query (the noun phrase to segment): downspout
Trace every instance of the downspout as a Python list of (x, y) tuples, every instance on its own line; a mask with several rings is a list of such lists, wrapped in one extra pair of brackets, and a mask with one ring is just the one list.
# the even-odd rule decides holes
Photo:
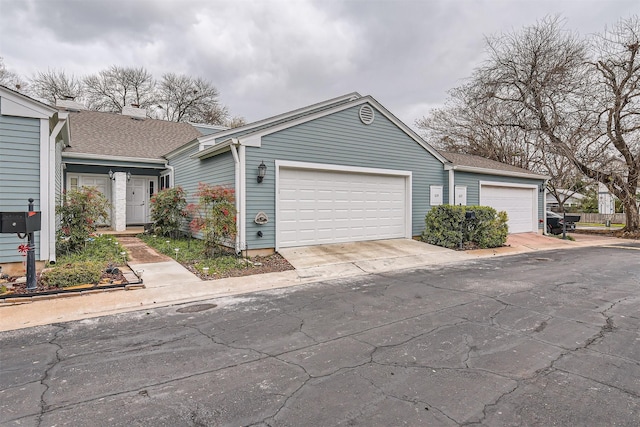
[(234, 175), (235, 196), (236, 218), (236, 253), (241, 252), (242, 248), (241, 243), (241, 232), (244, 228), (242, 223), (240, 214), (242, 205), (241, 201), (242, 197), (242, 186), (240, 185), (241, 169), (241, 165), (238, 150), (239, 141), (235, 138), (233, 138), (230, 147), (234, 162), (234, 169), (235, 177)]
[(46, 209), (47, 214), (46, 221), (48, 225), (48, 233), (49, 261), (55, 263), (56, 259), (55, 237), (56, 221), (56, 213), (55, 215), (56, 201), (55, 175), (56, 167), (56, 141), (58, 136), (67, 124), (68, 112), (58, 111), (58, 120), (49, 137), (49, 144), (48, 199), (48, 205)]

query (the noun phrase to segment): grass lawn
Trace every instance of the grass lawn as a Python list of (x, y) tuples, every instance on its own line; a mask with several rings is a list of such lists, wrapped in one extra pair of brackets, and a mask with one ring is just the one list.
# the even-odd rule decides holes
[(176, 260), (202, 279), (215, 279), (225, 277), (234, 277), (271, 272), (291, 270), (292, 266), (278, 254), (264, 257), (245, 258), (236, 256), (232, 254), (226, 255), (218, 255), (214, 257), (207, 255), (203, 240), (192, 238), (180, 238), (174, 239), (161, 236), (144, 234), (137, 236), (142, 240), (157, 251)]

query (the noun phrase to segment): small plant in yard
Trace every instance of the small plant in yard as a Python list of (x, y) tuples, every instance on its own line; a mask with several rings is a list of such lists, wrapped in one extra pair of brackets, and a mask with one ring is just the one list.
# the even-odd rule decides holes
[(161, 235), (176, 237), (182, 225), (183, 221), (188, 215), (186, 197), (185, 191), (180, 187), (174, 187), (161, 190), (151, 198), (151, 219), (154, 223), (154, 232)]
[(61, 288), (85, 284), (94, 284), (99, 282), (104, 267), (104, 263), (95, 261), (79, 261), (74, 263), (61, 264), (54, 268), (44, 271), (41, 275), (41, 283), (47, 287), (57, 287)]
[(200, 182), (196, 195), (199, 199), (198, 204), (192, 204), (188, 206), (188, 210), (192, 214), (193, 218), (190, 224), (191, 232), (198, 233), (202, 233), (206, 248), (211, 254), (223, 252), (222, 248), (231, 244), (236, 234), (236, 220), (235, 197), (234, 190), (223, 186), (211, 186)]
[(123, 265), (126, 261), (128, 255), (123, 256), (120, 245), (116, 245), (116, 239), (106, 235), (89, 237), (83, 246), (83, 250), (59, 256), (56, 264), (44, 270), (40, 277), (40, 284), (46, 288), (61, 288), (84, 284), (94, 284), (99, 282), (107, 265)]
[(102, 193), (94, 187), (82, 187), (82, 188), (65, 192), (62, 197), (62, 204), (56, 207), (56, 213), (60, 220), (60, 225), (57, 231), (56, 248), (58, 254), (71, 253), (77, 252), (84, 249), (86, 242), (96, 230), (98, 222), (106, 220), (110, 204)]

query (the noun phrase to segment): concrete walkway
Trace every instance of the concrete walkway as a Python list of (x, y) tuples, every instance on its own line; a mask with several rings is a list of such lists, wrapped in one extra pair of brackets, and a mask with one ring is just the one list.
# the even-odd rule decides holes
[(173, 259), (167, 259), (157, 262), (130, 264), (135, 271), (141, 271), (146, 288), (126, 291), (105, 292), (37, 301), (21, 304), (0, 306), (0, 331), (4, 331), (54, 323), (77, 320), (221, 297), (294, 286), (335, 278), (341, 278), (397, 270), (468, 261), (480, 258), (556, 249), (566, 249), (627, 243), (627, 240), (598, 236), (573, 234), (576, 241), (567, 241), (531, 233), (508, 236), (507, 246), (500, 248), (458, 252), (406, 239), (321, 246), (283, 250), (283, 254), (297, 269), (291, 271), (205, 281), (198, 278)]

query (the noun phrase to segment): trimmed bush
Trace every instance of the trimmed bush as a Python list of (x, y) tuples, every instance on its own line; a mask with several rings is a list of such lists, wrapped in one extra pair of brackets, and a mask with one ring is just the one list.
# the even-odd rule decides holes
[(84, 284), (97, 284), (102, 276), (103, 263), (90, 261), (81, 261), (76, 263), (57, 266), (49, 270), (42, 271), (41, 279), (42, 283), (50, 287), (57, 287), (61, 288), (66, 287)]
[[(432, 208), (425, 217), (425, 229), (422, 236), (422, 240), (428, 243), (452, 249), (459, 247), (461, 240), (464, 246), (470, 242), (476, 247), (481, 248), (499, 247), (505, 244), (508, 231), (506, 212), (498, 212), (493, 208), (485, 206), (464, 206), (440, 205)], [(474, 211), (476, 219), (471, 220), (465, 220), (466, 211)]]

